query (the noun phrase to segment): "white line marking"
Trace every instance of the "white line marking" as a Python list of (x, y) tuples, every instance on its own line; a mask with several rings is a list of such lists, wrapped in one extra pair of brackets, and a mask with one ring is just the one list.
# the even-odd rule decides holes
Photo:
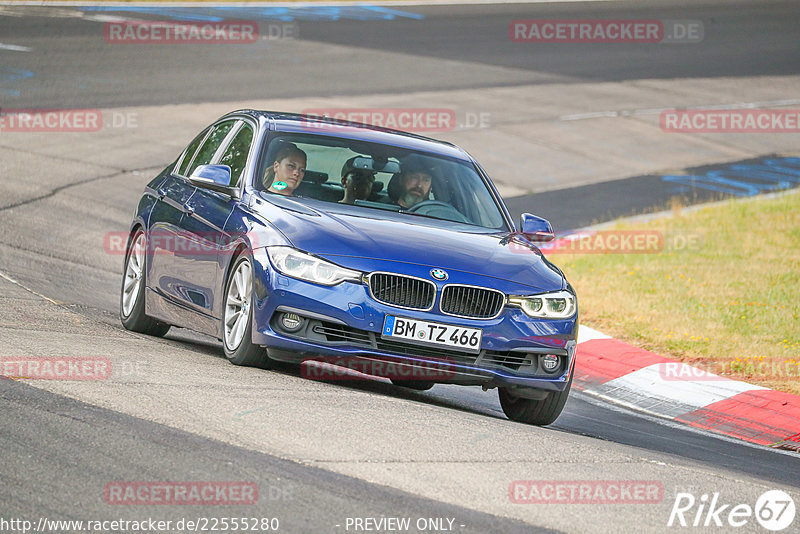
[(91, 14), (87, 13), (82, 17), (86, 20), (105, 23), (114, 23), (135, 22), (139, 22), (134, 19), (114, 15), (96, 14)]
[(0, 43), (0, 49), (5, 50), (25, 52), (30, 52), (32, 49), (28, 47), (17, 45), (2, 43)]
[[(685, 380), (680, 377), (692, 374), (693, 367), (677, 362), (669, 362), (669, 364), (661, 363), (651, 365), (602, 384), (603, 394), (610, 396), (634, 397), (641, 396), (641, 401), (645, 400), (649, 403), (656, 401), (667, 401), (660, 410), (650, 408), (656, 412), (674, 416), (668, 408), (670, 404), (675, 403), (702, 408), (719, 401), (724, 400), (746, 391), (768, 389), (763, 387), (729, 379), (718, 377), (709, 373), (706, 380)], [(676, 374), (676, 363), (685, 373)], [(672, 375), (675, 380), (669, 380)]]
[(596, 339), (611, 339), (611, 336), (602, 333), (589, 327), (584, 325), (580, 325), (579, 327), (577, 344), (580, 344), (584, 342)]
[(19, 282), (13, 278), (2, 272), (0, 272), (0, 278), (2, 278), (43, 299), (47, 300), (47, 301), (60, 307), (64, 307), (64, 305), (48, 297), (29, 288), (23, 284)]

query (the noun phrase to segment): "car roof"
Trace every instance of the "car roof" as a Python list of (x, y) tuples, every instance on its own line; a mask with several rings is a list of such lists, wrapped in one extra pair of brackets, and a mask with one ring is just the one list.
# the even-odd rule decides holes
[(238, 115), (247, 115), (260, 122), (266, 122), (273, 131), (289, 133), (302, 133), (313, 134), (378, 143), (446, 156), (462, 160), (470, 161), (471, 159), (465, 151), (454, 144), (411, 133), (355, 122), (309, 115), (273, 111), (245, 109), (233, 112), (225, 116)]

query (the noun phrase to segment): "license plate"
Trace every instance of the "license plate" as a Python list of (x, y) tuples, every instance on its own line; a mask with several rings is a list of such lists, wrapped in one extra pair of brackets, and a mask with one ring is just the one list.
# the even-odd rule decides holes
[(382, 333), (382, 338), (402, 339), (416, 344), (451, 348), (462, 351), (479, 353), (481, 344), (482, 330), (478, 329), (386, 315)]

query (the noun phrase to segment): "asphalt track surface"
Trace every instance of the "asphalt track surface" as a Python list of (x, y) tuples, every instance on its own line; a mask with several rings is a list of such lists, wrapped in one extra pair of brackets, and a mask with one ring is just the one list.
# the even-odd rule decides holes
[[(723, 164), (707, 165), (685, 169), (685, 176), (692, 176), (696, 179), (720, 177), (717, 184), (709, 183), (704, 187), (676, 184), (665, 180), (663, 175), (653, 175), (639, 176), (513, 197), (505, 200), (507, 208), (516, 219), (523, 212), (531, 211), (551, 222), (559, 235), (567, 235), (576, 230), (626, 217), (659, 213), (675, 204), (683, 207), (720, 201), (741, 196), (752, 196), (765, 192), (757, 186), (773, 186), (758, 180), (758, 171), (763, 169), (765, 160), (777, 161), (775, 155)], [(796, 187), (800, 182), (800, 166), (793, 164), (787, 188)], [(731, 176), (739, 173), (741, 181), (727, 181), (726, 172)], [(735, 167), (751, 169), (743, 173), (730, 172)], [(749, 192), (740, 188), (754, 186)], [(589, 203), (580, 199), (592, 199)], [(691, 180), (685, 182), (691, 184)]]
[[(461, 532), (530, 532), (530, 525), (420, 498), (405, 493), (230, 445), (44, 392), (7, 380), (3, 387), (2, 408), (6, 429), (1, 441), (4, 453), (4, 483), (0, 493), (3, 504), (3, 516), (42, 516), (60, 520), (102, 518), (108, 515), (108, 505), (97, 497), (96, 492), (82, 490), (103, 487), (111, 480), (140, 480), (144, 474), (164, 480), (218, 480), (251, 481), (258, 483), (260, 500), (267, 502), (259, 508), (259, 517), (279, 517), (281, 532), (321, 532), (325, 520), (331, 521), (325, 530), (333, 531), (334, 525), (348, 517), (379, 517), (389, 510), (401, 517), (458, 517)], [(184, 506), (157, 513), (158, 519), (178, 521), (182, 518), (210, 516), (201, 506)], [(242, 506), (228, 506), (214, 510), (217, 517), (241, 517)], [(138, 518), (142, 514), (122, 508), (113, 518)], [(30, 509), (32, 500), (44, 500)], [(28, 493), (33, 488), (39, 488), (38, 492)]]
[[(374, 93), (538, 83), (630, 80), (639, 78), (795, 74), (800, 60), (796, 2), (721, 2), (695, 3), (653, 2), (648, 5), (624, 2), (560, 5), (408, 7), (425, 18), (384, 21), (298, 21), (301, 40), (364, 48), (357, 62), (294, 50), (288, 42), (266, 43), (274, 54), (256, 55), (252, 50), (176, 47), (150, 54), (140, 48), (109, 47), (96, 43), (100, 24), (69, 17), (44, 17), (35, 12), (0, 20), (0, 41), (33, 47), (30, 56), (2, 52), (4, 107), (101, 107), (219, 101), (279, 96)], [(280, 515), (286, 532), (340, 532), (345, 517), (458, 517), (459, 532), (527, 532), (547, 523), (564, 530), (626, 531), (635, 528), (637, 515), (654, 532), (667, 521), (663, 510), (655, 523), (646, 521), (647, 511), (638, 513), (590, 510), (576, 505), (557, 514), (575, 516), (572, 524), (528, 516), (523, 523), (504, 512), (454, 505), (436, 491), (402, 491), (373, 473), (346, 475), (330, 461), (325, 465), (226, 442), (207, 429), (190, 432), (173, 412), (151, 417), (133, 415), (5, 379), (0, 384), (2, 411), (0, 517), (96, 518), (141, 516), (143, 510), (108, 506), (98, 496), (98, 489), (111, 480), (254, 480), (265, 497), (247, 515)], [(397, 441), (424, 449), (437, 446), (420, 437), (412, 440), (401, 422), (413, 417), (412, 403), (446, 425), (452, 440), (464, 440), (459, 427), (464, 419), (485, 429), (472, 436), (468, 448), (498, 447), (506, 435), (530, 440), (533, 453), (549, 459), (559, 447), (555, 471), (542, 467), (543, 477), (562, 479), (644, 478), (649, 465), (667, 466), (675, 478), (665, 478), (666, 502), (678, 488), (693, 488), (697, 493), (722, 488), (743, 499), (775, 486), (800, 490), (800, 470), (797, 457), (696, 432), (572, 394), (560, 419), (548, 429), (526, 428), (505, 421), (494, 394), (472, 389), (437, 386), (427, 394), (410, 392), (379, 382), (362, 384), (314, 384), (345, 399), (364, 394), (377, 404), (388, 402), (409, 414), (384, 412), (383, 418), (398, 418)], [(120, 272), (97, 268), (76, 254), (46, 253), (36, 244), (45, 225), (57, 223), (60, 208), (70, 212), (57, 248), (79, 248), (82, 226), (119, 225), (120, 213), (130, 213), (145, 177), (125, 176), (137, 184), (104, 188), (77, 185), (83, 177), (72, 169), (66, 185), (18, 205), (1, 207), (4, 235), (0, 268), (29, 288), (62, 304), (54, 306), (16, 285), (0, 279), (0, 295), (10, 303), (2, 320), (7, 342), (25, 342), (23, 350), (36, 350), (31, 336), (45, 335), (68, 309), (94, 341), (123, 335), (116, 316)], [(615, 18), (704, 19), (708, 45), (698, 51), (681, 47), (652, 49), (623, 44), (615, 49), (577, 45), (539, 49), (535, 56), (507, 43), (507, 22), (515, 18)], [(218, 342), (178, 329), (163, 342), (137, 341), (162, 357), (185, 350), (222, 384), (207, 392), (208, 397), (224, 396), (226, 372), (266, 381), (296, 379), (298, 370), (284, 367), (275, 372), (218, 368), (221, 350)], [(144, 513), (161, 519), (228, 514), (225, 508), (164, 507)], [(470, 61), (475, 69), (446, 73), (424, 68), (426, 57)], [(405, 63), (396, 67), (370, 62), (370, 51), (378, 49), (405, 53)], [(481, 78), (481, 70), (497, 64), (516, 68), (515, 80)], [(141, 404), (160, 394), (162, 385), (140, 377)], [(614, 212), (590, 214), (594, 221), (654, 204), (648, 195), (638, 206), (621, 206)], [(641, 460), (624, 469), (615, 465), (616, 453)], [(473, 466), (492, 461), (490, 453), (464, 465), (465, 479)], [(580, 211), (560, 224), (580, 226), (588, 215)], [(345, 442), (354, 450), (374, 446), (356, 436)], [(595, 472), (578, 463), (597, 451)], [(286, 497), (269, 501), (269, 488), (274, 487)], [(307, 417), (296, 405), (286, 419)], [(527, 470), (516, 478), (536, 478), (538, 471)], [(22, 305), (33, 317), (14, 317)], [(480, 481), (464, 480), (464, 486), (480, 487)], [(78, 208), (75, 204), (97, 205), (104, 209)], [(0, 352), (7, 354), (18, 346), (5, 345)], [(42, 317), (31, 311), (48, 306)], [(72, 188), (76, 196), (60, 198)], [(41, 46), (54, 40), (59, 48)]]
[[(763, 76), (795, 73), (800, 57), (796, 2), (754, 2), (732, 1), (681, 2), (657, 0), (646, 2), (609, 2), (472, 6), (414, 6), (397, 10), (425, 16), (420, 20), (398, 15), (392, 20), (312, 20), (299, 14), (286, 22), (251, 11), (226, 11), (230, 16), (259, 21), (266, 36), (270, 25), (293, 24), (301, 41), (321, 44), (309, 50), (292, 46), (291, 40), (266, 40), (256, 47), (247, 45), (107, 46), (101, 39), (103, 24), (72, 18), (22, 17), (4, 21), (3, 40), (35, 48), (29, 55), (4, 53), (5, 84), (0, 79), (0, 89), (22, 93), (4, 105), (46, 107), (106, 107), (239, 100), (263, 98), (492, 87), (518, 84), (734, 76)], [(653, 47), (646, 44), (615, 44), (609, 47), (590, 44), (542, 44), (533, 49), (508, 41), (508, 23), (514, 19), (539, 18), (589, 19), (615, 17), (629, 19), (703, 20), (705, 37), (701, 48), (690, 44)], [(343, 57), (321, 45), (351, 45), (367, 51), (383, 50), (398, 54), (396, 62), (385, 64), (370, 62), (369, 54)], [(427, 68), (418, 58), (466, 61), (470, 66), (456, 69)], [(122, 11), (115, 14), (140, 19), (164, 19), (163, 14)], [(182, 12), (220, 16), (220, 11), (167, 9), (178, 21)], [(509, 67), (506, 78), (497, 76), (496, 67)], [(57, 39), (60, 47), (37, 46)]]

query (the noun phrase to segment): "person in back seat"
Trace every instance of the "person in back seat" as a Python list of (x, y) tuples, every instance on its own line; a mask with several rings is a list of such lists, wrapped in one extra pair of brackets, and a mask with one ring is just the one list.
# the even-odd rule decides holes
[(350, 204), (354, 204), (356, 200), (367, 200), (371, 195), (375, 178), (375, 172), (367, 169), (359, 169), (354, 167), (354, 162), (357, 156), (347, 160), (342, 168), (341, 176), (341, 181), (344, 191), (344, 195), (340, 203)]

